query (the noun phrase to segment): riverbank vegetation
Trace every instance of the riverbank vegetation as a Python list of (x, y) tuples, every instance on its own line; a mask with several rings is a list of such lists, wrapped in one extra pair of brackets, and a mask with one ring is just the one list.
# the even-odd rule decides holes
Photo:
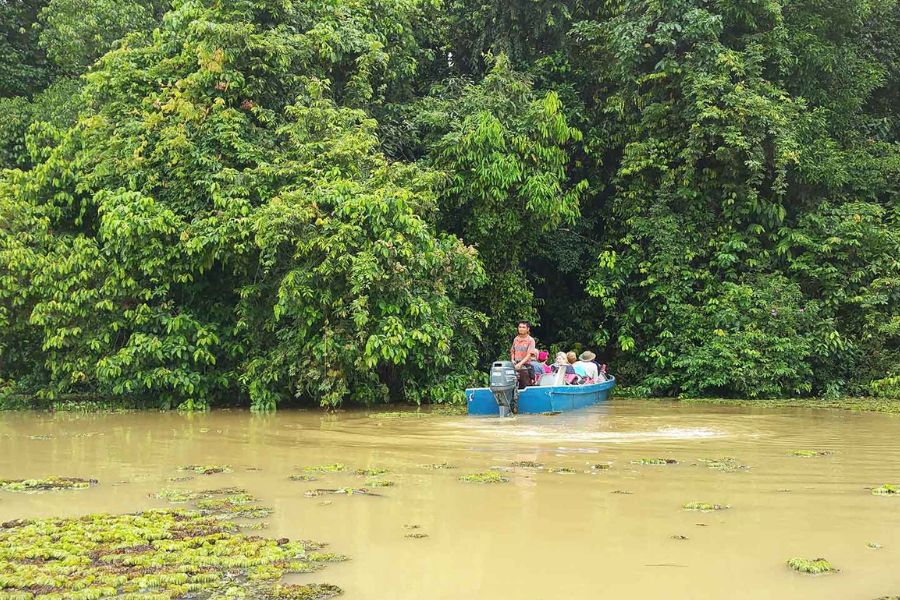
[(135, 404), (192, 409), (227, 403), (266, 409), (294, 401), (310, 403), (455, 402), (488, 362), (505, 353), (516, 318), (532, 319), (541, 346), (566, 349), (590, 346), (642, 395), (759, 398), (872, 396), (876, 403), (900, 396), (900, 114), (900, 8), (896, 0), (749, 3), (737, 1), (450, 2), (345, 0), (334, 2), (163, 0), (10, 0), (0, 22), (0, 243), (0, 392), (9, 398), (87, 395)]

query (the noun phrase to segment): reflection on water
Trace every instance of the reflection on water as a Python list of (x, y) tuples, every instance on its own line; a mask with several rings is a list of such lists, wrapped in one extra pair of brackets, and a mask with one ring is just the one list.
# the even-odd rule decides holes
[[(100, 485), (86, 491), (24, 495), (0, 491), (0, 521), (30, 516), (73, 515), (96, 511), (125, 512), (166, 505), (151, 496), (162, 488), (245, 487), (274, 510), (267, 535), (326, 540), (353, 560), (298, 580), (327, 581), (343, 586), (347, 599), (654, 598), (812, 598), (871, 599), (900, 592), (900, 498), (871, 496), (867, 487), (900, 482), (900, 417), (888, 415), (806, 410), (759, 410), (618, 400), (601, 407), (554, 416), (530, 415), (507, 420), (459, 417), (373, 419), (363, 411), (324, 415), (312, 411), (257, 415), (232, 410), (199, 415), (156, 413), (97, 415), (0, 413), (0, 479), (60, 475), (100, 479)], [(397, 486), (377, 489), (381, 496), (304, 497), (311, 488), (362, 487), (366, 479), (352, 473), (356, 468), (385, 468)], [(825, 577), (805, 577), (788, 571), (783, 562), (792, 557), (827, 557), (842, 573)], [(234, 471), (177, 482), (179, 465), (229, 464)], [(463, 484), (458, 476), (500, 466), (510, 483), (491, 485)], [(318, 482), (289, 481), (303, 466), (345, 463), (347, 472), (317, 474)], [(751, 469), (732, 472), (713, 469), (705, 460), (732, 456)], [(691, 501), (727, 504), (733, 508), (713, 513), (686, 512), (680, 506)], [(807, 458), (791, 456), (799, 449), (828, 450), (830, 455)], [(651, 458), (676, 459), (678, 464), (642, 465), (631, 462)], [(543, 463), (544, 469), (510, 467), (515, 460)], [(405, 537), (412, 531), (428, 534), (421, 539)], [(456, 469), (425, 468), (446, 462)], [(564, 466), (576, 473), (549, 472)]]

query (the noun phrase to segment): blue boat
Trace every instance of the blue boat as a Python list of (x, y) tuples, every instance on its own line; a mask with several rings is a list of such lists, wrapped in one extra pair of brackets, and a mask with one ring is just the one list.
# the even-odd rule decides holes
[[(607, 400), (616, 378), (612, 377), (606, 382), (582, 385), (536, 386), (527, 387), (519, 392), (518, 413), (537, 413), (573, 410), (586, 407)], [(470, 388), (465, 390), (469, 415), (477, 415), (498, 416), (501, 412), (490, 388)]]

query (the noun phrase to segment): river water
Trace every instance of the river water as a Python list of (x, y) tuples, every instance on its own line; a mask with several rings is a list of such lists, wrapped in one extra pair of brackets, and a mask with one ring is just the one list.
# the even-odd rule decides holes
[[(254, 415), (241, 411), (216, 411), (206, 414), (148, 413), (96, 414), (0, 413), (0, 478), (71, 476), (98, 479), (100, 484), (88, 490), (26, 494), (0, 491), (0, 522), (15, 518), (129, 512), (168, 505), (152, 495), (163, 488), (244, 487), (273, 509), (265, 535), (324, 541), (351, 559), (295, 581), (326, 581), (343, 587), (346, 599), (594, 599), (598, 598), (737, 599), (869, 599), (900, 594), (900, 496), (876, 497), (866, 488), (900, 481), (900, 416), (807, 409), (754, 409), (617, 399), (605, 405), (561, 415), (522, 415), (505, 420), (459, 416), (398, 417), (351, 411), (330, 415), (312, 411), (281, 411), (274, 415)], [(396, 486), (375, 489), (383, 496), (305, 497), (307, 489), (364, 485), (356, 468), (384, 468)], [(518, 467), (503, 473), (509, 483), (475, 484), (458, 481), (459, 476), (495, 467), (509, 468), (516, 460), (543, 463), (544, 469)], [(784, 565), (791, 557), (828, 558), (841, 572), (824, 576), (799, 575)], [(180, 464), (229, 464), (234, 471), (174, 483)], [(315, 482), (288, 480), (303, 467), (342, 462), (349, 471), (324, 474)], [(681, 505), (694, 501), (729, 505), (730, 509), (706, 513), (684, 510)], [(711, 469), (708, 460), (733, 457), (730, 470)], [(676, 459), (678, 464), (648, 465), (634, 463), (647, 458)], [(792, 455), (795, 450), (820, 450), (829, 454), (807, 458)], [(454, 469), (430, 469), (421, 465), (449, 463)], [(420, 539), (405, 537), (411, 532), (428, 534)], [(565, 466), (575, 473), (550, 472)]]

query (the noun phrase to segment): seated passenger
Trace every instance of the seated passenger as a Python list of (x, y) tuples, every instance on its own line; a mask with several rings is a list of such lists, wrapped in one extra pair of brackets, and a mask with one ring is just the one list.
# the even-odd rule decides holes
[(561, 385), (564, 383), (573, 383), (577, 380), (578, 376), (573, 367), (568, 361), (566, 353), (562, 352), (558, 352), (555, 361), (551, 368), (552, 371), (557, 374), (556, 381), (559, 381), (554, 385)]
[(583, 378), (587, 377), (587, 373), (581, 364), (579, 364), (577, 355), (573, 351), (569, 351), (566, 356), (567, 361), (572, 367), (574, 371), (579, 377)]
[(537, 385), (544, 374), (544, 365), (539, 360), (540, 354), (536, 348), (530, 350), (531, 357), (530, 364), (533, 372), (532, 385)]
[(599, 365), (599, 372), (598, 381), (603, 382), (608, 381), (610, 377), (608, 371), (606, 363)]
[(584, 351), (578, 358), (579, 360), (573, 365), (577, 372), (580, 368), (585, 374), (584, 376), (593, 381), (599, 380), (599, 369), (597, 363), (594, 362), (596, 355), (590, 351)]

